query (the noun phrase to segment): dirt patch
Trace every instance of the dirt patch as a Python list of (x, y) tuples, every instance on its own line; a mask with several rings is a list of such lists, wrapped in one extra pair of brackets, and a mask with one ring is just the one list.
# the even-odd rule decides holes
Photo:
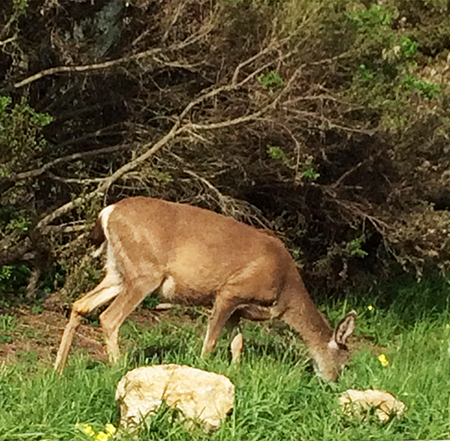
[[(16, 319), (12, 330), (0, 331), (0, 335), (5, 336), (0, 344), (0, 362), (11, 363), (22, 358), (50, 365), (54, 363), (62, 334), (68, 321), (68, 317), (62, 310), (46, 309), (39, 313), (34, 312), (30, 309), (21, 307), (7, 312)], [(79, 327), (71, 349), (72, 353), (80, 353), (88, 355), (91, 359), (106, 361), (107, 357), (103, 344), (103, 332), (97, 323), (85, 321)], [(171, 311), (153, 311), (146, 308), (140, 308), (128, 317), (142, 327), (147, 327), (161, 320), (168, 319), (172, 316)], [(187, 314), (183, 314), (180, 321), (184, 323), (192, 320)]]
[[(67, 323), (67, 319), (63, 313), (45, 310), (40, 313), (35, 313), (28, 309), (20, 308), (9, 313), (16, 318), (15, 329), (7, 333), (12, 342), (0, 343), (0, 362), (13, 362), (20, 358), (35, 359), (41, 362), (50, 364), (54, 361), (61, 337), (63, 331)], [(80, 327), (73, 345), (74, 350), (82, 348), (92, 354), (93, 357), (100, 359), (104, 358), (101, 340), (101, 330), (93, 327), (89, 324), (82, 324)]]

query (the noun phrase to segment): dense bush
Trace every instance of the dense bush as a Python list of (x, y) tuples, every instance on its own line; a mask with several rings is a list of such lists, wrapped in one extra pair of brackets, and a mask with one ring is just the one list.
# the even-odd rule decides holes
[(449, 136), (450, 14), (448, 2), (387, 0), (382, 2), (302, 0), (272, 1), (253, 0), (181, 1), (134, 0), (129, 2), (68, 0), (56, 1), (6, 1), (0, 7), (1, 33), (0, 37), (1, 107), (0, 159), (1, 223), (0, 265), (9, 265), (3, 279), (14, 272), (13, 264), (26, 264), (37, 270), (30, 291), (62, 273), (67, 274), (66, 295), (78, 290), (74, 281), (97, 279), (87, 257), (77, 266), (87, 247), (86, 233), (101, 205), (131, 195), (142, 194), (197, 204), (272, 230), (286, 243), (303, 269), (309, 287), (335, 289), (405, 269), (421, 275), (426, 267), (447, 270), (450, 249)]

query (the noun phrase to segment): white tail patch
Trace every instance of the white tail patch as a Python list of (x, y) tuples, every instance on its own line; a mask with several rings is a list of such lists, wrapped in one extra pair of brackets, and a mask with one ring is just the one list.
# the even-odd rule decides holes
[(96, 250), (91, 253), (91, 255), (93, 258), (97, 258), (101, 256), (104, 252), (106, 247), (106, 242), (103, 242)]
[(108, 231), (108, 221), (111, 214), (114, 210), (114, 205), (112, 205), (105, 208), (100, 212), (99, 217), (100, 222), (106, 239), (96, 250), (91, 253), (92, 258), (97, 258), (101, 256), (105, 251), (106, 245), (109, 238)]
[(111, 205), (106, 207), (100, 212), (99, 217), (105, 236), (107, 241), (109, 241), (109, 233), (108, 228), (109, 222), (109, 218), (111, 214), (114, 210), (115, 209), (115, 205)]

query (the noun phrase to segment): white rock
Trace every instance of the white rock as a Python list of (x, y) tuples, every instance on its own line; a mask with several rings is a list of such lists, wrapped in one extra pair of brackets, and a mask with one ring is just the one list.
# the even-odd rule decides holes
[(119, 382), (116, 392), (116, 399), (119, 403), (121, 416), (120, 424), (123, 429), (135, 428), (144, 417), (154, 415), (164, 400), (167, 405), (180, 411), (188, 419), (197, 421), (203, 424), (209, 432), (219, 428), (222, 420), (233, 408), (235, 390), (234, 386), (226, 376), (193, 368), (188, 366), (170, 364), (141, 367), (128, 372)]
[(343, 393), (342, 393), (339, 399), (342, 410), (344, 413), (350, 416), (355, 416), (360, 418), (364, 418), (364, 416), (371, 407), (375, 407), (377, 417), (383, 422), (387, 422), (392, 415), (396, 415), (398, 419), (401, 419), (406, 409), (405, 404), (386, 391), (376, 390), (360, 390), (350, 389)]

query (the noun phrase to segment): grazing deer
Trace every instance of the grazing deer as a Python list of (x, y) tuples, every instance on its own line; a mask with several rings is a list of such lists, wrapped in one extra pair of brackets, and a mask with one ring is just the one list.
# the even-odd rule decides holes
[(84, 315), (114, 299), (112, 303), (99, 317), (110, 362), (116, 362), (119, 356), (119, 327), (148, 294), (158, 291), (163, 298), (172, 303), (202, 306), (214, 306), (208, 325), (201, 355), (206, 355), (213, 351), (224, 326), (236, 325), (241, 318), (257, 321), (280, 318), (299, 333), (309, 348), (320, 372), (325, 379), (336, 380), (349, 355), (346, 341), (355, 328), (356, 311), (349, 312), (333, 332), (328, 322), (316, 308), (305, 288), (294, 261), (279, 239), (271, 234), (210, 211), (188, 205), (141, 197), (132, 197), (102, 209), (92, 234), (94, 241), (99, 244), (106, 241), (106, 275), (99, 285), (73, 304), (70, 320), (65, 329), (55, 363), (55, 369), (62, 374), (75, 332)]

